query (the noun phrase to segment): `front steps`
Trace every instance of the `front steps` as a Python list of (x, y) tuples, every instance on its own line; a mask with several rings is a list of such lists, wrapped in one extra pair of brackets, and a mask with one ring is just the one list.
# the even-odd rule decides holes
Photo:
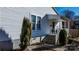
[(42, 43), (51, 44), (55, 44), (56, 35), (47, 35), (42, 41)]

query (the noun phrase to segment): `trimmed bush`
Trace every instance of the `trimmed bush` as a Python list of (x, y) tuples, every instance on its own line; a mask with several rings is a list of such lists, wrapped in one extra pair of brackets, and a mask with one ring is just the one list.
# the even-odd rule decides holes
[(72, 42), (72, 40), (68, 40), (68, 44), (71, 44)]
[(22, 27), (20, 38), (20, 43), (21, 41), (20, 47), (21, 49), (25, 49), (28, 45), (30, 45), (31, 33), (32, 32), (31, 28), (31, 24), (29, 20), (30, 19), (28, 19), (24, 17)]
[(59, 44), (61, 45), (65, 45), (66, 43), (67, 33), (65, 29), (62, 29), (59, 34)]

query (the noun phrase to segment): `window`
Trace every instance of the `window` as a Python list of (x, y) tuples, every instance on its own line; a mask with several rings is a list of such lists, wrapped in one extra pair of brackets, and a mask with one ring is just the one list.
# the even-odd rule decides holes
[(75, 24), (79, 24), (79, 21), (75, 21)]
[(36, 16), (35, 15), (31, 15), (32, 21), (32, 30), (35, 30), (36, 24), (35, 26), (36, 22)]
[(32, 30), (40, 30), (41, 28), (41, 24), (40, 23), (41, 17), (39, 16), (31, 15), (32, 23)]
[(76, 29), (79, 29), (79, 26), (77, 25), (76, 24)]
[(38, 16), (37, 19), (37, 30), (40, 30), (41, 28), (41, 24), (40, 23), (41, 17)]

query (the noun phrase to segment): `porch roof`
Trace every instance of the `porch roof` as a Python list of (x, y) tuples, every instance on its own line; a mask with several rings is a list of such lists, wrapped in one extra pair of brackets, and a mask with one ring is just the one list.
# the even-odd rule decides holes
[(49, 23), (56, 22), (63, 22), (65, 21), (61, 19), (57, 20), (50, 19), (49, 22)]

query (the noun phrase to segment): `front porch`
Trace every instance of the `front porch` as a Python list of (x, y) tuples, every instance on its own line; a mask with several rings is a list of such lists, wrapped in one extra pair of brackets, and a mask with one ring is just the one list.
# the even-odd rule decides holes
[[(65, 28), (68, 33), (69, 31), (69, 22), (67, 22), (67, 21), (60, 18), (60, 16), (54, 15), (46, 15), (41, 21), (41, 26), (42, 26), (40, 31), (35, 31), (37, 32), (32, 33), (33, 39), (36, 40), (36, 38), (39, 42), (43, 42), (42, 41), (44, 42), (45, 39), (47, 42), (47, 40), (52, 42), (53, 40), (54, 42), (54, 44), (57, 45), (59, 44), (59, 39), (58, 41), (59, 37), (59, 34), (60, 30), (64, 28), (64, 30)], [(47, 36), (48, 36), (48, 37), (47, 38)], [(36, 41), (35, 40), (35, 42), (36, 42)]]
[[(39, 46), (44, 46), (45, 44), (54, 46), (54, 47), (59, 45), (59, 39), (58, 41), (59, 37), (59, 34), (60, 30), (64, 28), (65, 29), (67, 29), (67, 33), (69, 28), (69, 23), (68, 23), (64, 20), (59, 17), (60, 16), (54, 15), (55, 16), (51, 15), (47, 15), (41, 20), (41, 24), (42, 28), (41, 26), (41, 31), (37, 31), (33, 33), (32, 34), (33, 38), (31, 39), (34, 40), (36, 43), (36, 40), (40, 41), (38, 43), (42, 44)], [(32, 45), (33, 45), (33, 44), (32, 43)]]
[[(59, 45), (59, 34), (61, 30), (61, 29), (65, 28), (63, 29), (69, 29), (65, 27), (67, 27), (64, 20), (63, 20), (59, 18), (60, 19), (53, 18), (51, 19), (49, 19), (49, 21), (50, 33), (49, 32), (48, 36), (54, 36), (55, 45)], [(64, 22), (64, 26), (63, 24)]]

